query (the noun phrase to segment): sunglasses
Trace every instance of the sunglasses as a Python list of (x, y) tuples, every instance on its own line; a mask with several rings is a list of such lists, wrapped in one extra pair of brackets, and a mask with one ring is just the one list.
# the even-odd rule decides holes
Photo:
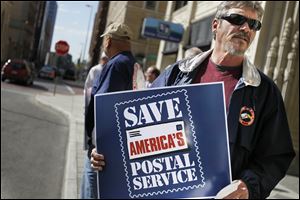
[(253, 19), (250, 19), (244, 16), (237, 14), (232, 14), (225, 16), (221, 16), (220, 19), (223, 19), (229, 22), (234, 25), (243, 25), (246, 21), (248, 24), (250, 29), (257, 31), (259, 31), (261, 27), (261, 22), (257, 20)]

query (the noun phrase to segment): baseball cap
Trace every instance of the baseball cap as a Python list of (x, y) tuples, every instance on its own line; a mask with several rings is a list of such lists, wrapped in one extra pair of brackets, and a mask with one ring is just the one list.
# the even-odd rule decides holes
[(125, 24), (121, 23), (113, 23), (107, 27), (104, 33), (99, 37), (102, 37), (106, 35), (110, 35), (114, 38), (121, 39), (132, 39), (132, 32), (129, 27)]

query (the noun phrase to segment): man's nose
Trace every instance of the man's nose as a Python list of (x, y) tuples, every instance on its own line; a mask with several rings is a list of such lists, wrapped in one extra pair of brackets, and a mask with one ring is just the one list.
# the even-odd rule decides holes
[(247, 21), (245, 23), (240, 26), (240, 29), (244, 31), (244, 32), (248, 32), (247, 33), (251, 31), (251, 30)]

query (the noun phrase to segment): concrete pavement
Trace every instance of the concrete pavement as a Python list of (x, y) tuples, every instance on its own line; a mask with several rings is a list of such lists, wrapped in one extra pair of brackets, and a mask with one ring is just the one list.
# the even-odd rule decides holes
[(65, 172), (63, 185), (62, 192), (62, 199), (77, 199), (79, 198), (81, 178), (82, 177), (83, 163), (84, 156), (86, 153), (83, 149), (83, 128), (84, 124), (83, 115), (83, 95), (66, 95), (56, 94), (54, 97), (53, 93), (44, 93), (36, 96), (36, 100), (41, 103), (54, 109), (69, 117), (69, 140), (67, 145), (66, 156)]
[[(68, 116), (70, 124), (69, 133), (69, 139), (66, 154), (66, 163), (63, 187), (62, 190), (62, 199), (76, 199), (80, 198), (79, 193), (83, 167), (83, 160), (86, 153), (83, 149), (83, 128), (84, 124), (83, 107), (84, 100), (82, 95), (68, 95), (56, 94), (54, 97), (52, 93), (44, 93), (36, 95), (36, 100), (42, 104), (46, 105)], [(268, 199), (299, 199), (299, 177), (296, 177), (287, 175), (280, 182), (272, 192)]]

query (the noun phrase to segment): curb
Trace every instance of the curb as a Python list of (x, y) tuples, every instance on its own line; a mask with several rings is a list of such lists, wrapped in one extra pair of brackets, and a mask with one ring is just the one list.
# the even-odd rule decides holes
[(66, 159), (64, 174), (61, 198), (64, 199), (77, 199), (77, 170), (76, 151), (77, 147), (76, 146), (76, 137), (75, 133), (76, 127), (76, 121), (75, 119), (71, 117), (71, 113), (67, 112), (62, 109), (42, 100), (39, 95), (36, 95), (35, 98), (40, 104), (48, 106), (67, 116), (69, 120), (69, 132), (67, 148), (65, 153)]

